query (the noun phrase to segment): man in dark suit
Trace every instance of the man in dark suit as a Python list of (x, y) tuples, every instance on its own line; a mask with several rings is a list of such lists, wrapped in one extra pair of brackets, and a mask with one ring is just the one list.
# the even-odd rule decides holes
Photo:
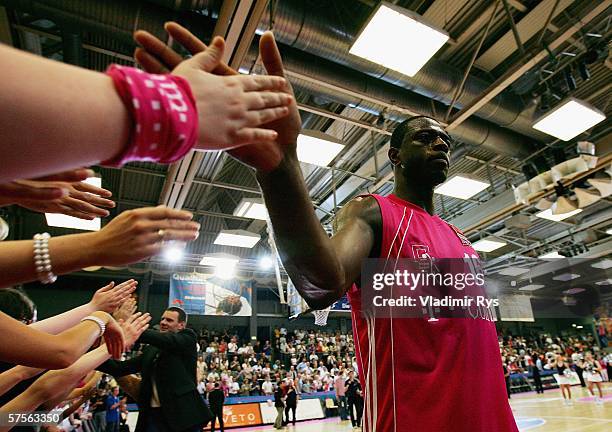
[(363, 408), (363, 399), (361, 387), (359, 381), (355, 379), (354, 372), (350, 370), (349, 374), (349, 378), (346, 383), (346, 394), (350, 418), (353, 428), (360, 427), (362, 418)]
[(219, 418), (220, 431), (223, 432), (224, 430), (223, 410), (223, 406), (225, 398), (224, 392), (221, 390), (218, 382), (215, 381), (214, 388), (208, 395), (208, 399), (210, 408), (212, 412), (213, 416), (211, 423), (211, 432), (214, 432), (215, 430), (216, 419)]
[(146, 330), (141, 336), (138, 342), (149, 345), (143, 349), (142, 354), (129, 360), (121, 362), (110, 360), (101, 365), (97, 370), (119, 377), (140, 372), (142, 377), (138, 399), (139, 413), (136, 432), (185, 432), (198, 431), (210, 421), (211, 412), (197, 391), (196, 380), (197, 347), (196, 342), (196, 334), (193, 330), (186, 328), (187, 315), (180, 307), (170, 307), (163, 313), (160, 323), (160, 331)]

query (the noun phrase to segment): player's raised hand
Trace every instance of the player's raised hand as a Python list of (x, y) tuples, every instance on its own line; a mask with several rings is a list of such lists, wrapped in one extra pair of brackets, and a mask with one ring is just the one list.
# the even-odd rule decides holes
[[(277, 138), (272, 141), (263, 141), (231, 150), (229, 154), (247, 164), (263, 171), (270, 171), (277, 167), (287, 152), (295, 152), (297, 136), (301, 127), (301, 121), (294, 96), (288, 106), (288, 113), (285, 117), (267, 122), (262, 126), (277, 134)], [(179, 66), (183, 60), (181, 56), (156, 37), (145, 31), (136, 31), (134, 38), (142, 46), (136, 49), (135, 58), (147, 72), (156, 73), (164, 73), (173, 70)], [(284, 77), (284, 70), (281, 57), (271, 32), (265, 32), (260, 41), (260, 51), (268, 74), (272, 76)], [(205, 51), (210, 48), (185, 28), (176, 23), (170, 22), (165, 25), (165, 29), (172, 38), (189, 52), (194, 55)], [(220, 61), (216, 63), (209, 63), (208, 69), (214, 73), (224, 75), (237, 75), (236, 71)], [(291, 86), (287, 83), (286, 92), (293, 97)]]

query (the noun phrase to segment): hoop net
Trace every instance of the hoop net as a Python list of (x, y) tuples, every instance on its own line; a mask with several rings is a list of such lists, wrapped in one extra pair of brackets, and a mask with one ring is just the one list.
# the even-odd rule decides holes
[(321, 326), (325, 326), (327, 323), (328, 316), (330, 312), (331, 306), (327, 308), (322, 310), (316, 310), (312, 311), (313, 314), (315, 319), (314, 321), (315, 325)]

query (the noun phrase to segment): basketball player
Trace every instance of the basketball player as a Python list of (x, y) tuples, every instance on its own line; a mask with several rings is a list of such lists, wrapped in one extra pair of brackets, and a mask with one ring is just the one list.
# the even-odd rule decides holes
[[(312, 309), (324, 309), (348, 292), (352, 309), (352, 322), (360, 376), (365, 402), (363, 429), (369, 432), (394, 432), (410, 430), (429, 432), (518, 432), (507, 400), (495, 327), (493, 322), (479, 319), (365, 319), (361, 313), (360, 276), (362, 261), (367, 258), (459, 258), (478, 256), (462, 233), (434, 215), (433, 192), (435, 186), (445, 181), (449, 169), (450, 137), (436, 120), (421, 116), (405, 120), (393, 133), (388, 156), (394, 167), (395, 185), (393, 194), (387, 197), (372, 195), (355, 198), (340, 211), (335, 221), (335, 235), (329, 239), (315, 214), (297, 157), (296, 144), (301, 122), (296, 105), (292, 102), (289, 116), (263, 126), (278, 132), (277, 149), (283, 155), (280, 164), (271, 170), (265, 160), (266, 154), (253, 147), (232, 155), (255, 168), (273, 226), (278, 248), (285, 267), (297, 289)], [(136, 37), (149, 54), (137, 53), (137, 58), (152, 72), (160, 69), (161, 61), (170, 69), (176, 66), (178, 55), (150, 35), (142, 33)], [(261, 58), (269, 74), (284, 76), (282, 61), (272, 34), (266, 31), (260, 39)], [(176, 41), (191, 49), (192, 54), (206, 47), (185, 29), (174, 23), (165, 27)]]

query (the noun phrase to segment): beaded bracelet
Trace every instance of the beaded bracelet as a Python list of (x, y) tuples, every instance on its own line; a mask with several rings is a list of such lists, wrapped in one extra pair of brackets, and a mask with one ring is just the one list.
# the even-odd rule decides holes
[(47, 233), (34, 235), (34, 262), (38, 279), (43, 284), (48, 284), (53, 283), (57, 280), (57, 276), (52, 271), (52, 267), (49, 252), (48, 243), (51, 236)]
[(105, 333), (106, 325), (100, 318), (90, 315), (81, 319), (81, 322), (87, 321), (91, 321), (96, 323), (99, 327), (100, 332), (99, 336), (101, 336)]

